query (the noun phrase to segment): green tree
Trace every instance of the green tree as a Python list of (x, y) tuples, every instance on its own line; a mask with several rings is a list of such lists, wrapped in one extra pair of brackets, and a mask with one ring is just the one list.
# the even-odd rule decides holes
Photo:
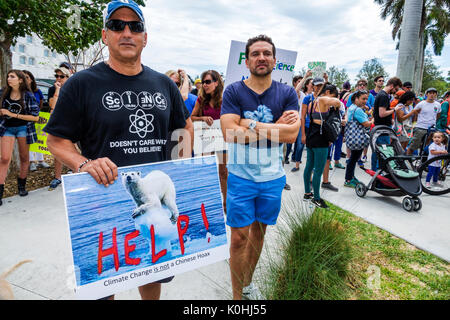
[[(67, 55), (72, 52), (76, 56), (80, 50), (84, 50), (101, 38), (102, 20), (102, 12), (109, 0), (88, 1), (84, 0), (54, 0), (50, 1), (34, 0), (0, 0), (0, 74), (2, 85), (5, 84), (6, 74), (12, 66), (12, 54), (9, 48), (16, 43), (17, 38), (34, 33), (40, 37), (44, 45), (59, 53)], [(136, 0), (140, 5), (144, 5), (144, 0)]]
[[(424, 65), (425, 50), (428, 44), (431, 43), (435, 55), (441, 55), (444, 45), (445, 39), (450, 32), (450, 0), (424, 0), (423, 3), (422, 13), (419, 36), (420, 36), (418, 49), (420, 54), (414, 67), (415, 71), (415, 75), (412, 81), (414, 86), (417, 91), (422, 89), (416, 85), (421, 84), (422, 80)], [(392, 36), (393, 40), (400, 39), (404, 12), (405, 0), (374, 0), (374, 2), (380, 5), (382, 9), (380, 15), (383, 20), (390, 16), (390, 22), (392, 26)]]
[(373, 58), (373, 59), (365, 61), (362, 68), (357, 75), (356, 82), (360, 79), (366, 79), (368, 82), (368, 88), (369, 90), (374, 88), (375, 86), (374, 81), (375, 77), (382, 75), (385, 79), (389, 77), (389, 75), (385, 70), (382, 64), (377, 58)]
[(433, 61), (431, 53), (427, 51), (424, 61), (424, 70), (422, 88), (427, 89), (432, 87), (437, 89), (440, 95), (446, 92), (449, 84), (444, 77), (441, 70), (439, 70), (439, 66), (436, 66)]
[(335, 85), (339, 88), (341, 88), (344, 82), (350, 79), (349, 76), (346, 71), (345, 68), (341, 69), (335, 66), (331, 66), (327, 71), (329, 82)]

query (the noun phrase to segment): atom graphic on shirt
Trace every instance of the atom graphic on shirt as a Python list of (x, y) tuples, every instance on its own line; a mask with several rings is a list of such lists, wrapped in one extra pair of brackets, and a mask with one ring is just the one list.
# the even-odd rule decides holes
[(149, 133), (150, 133), (154, 131), (154, 127), (152, 123), (155, 117), (151, 114), (146, 114), (143, 110), (139, 109), (136, 113), (129, 116), (129, 117), (131, 124), (129, 129), (130, 133), (134, 133), (138, 134), (140, 138), (144, 138), (148, 132)]

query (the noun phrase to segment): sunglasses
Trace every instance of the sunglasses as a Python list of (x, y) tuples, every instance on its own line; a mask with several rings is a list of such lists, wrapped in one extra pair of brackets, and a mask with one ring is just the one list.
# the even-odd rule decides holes
[(364, 87), (368, 85), (364, 83), (363, 83), (358, 84), (359, 87)]
[(213, 82), (217, 82), (214, 80), (204, 80), (203, 79), (202, 84), (207, 84), (208, 85), (212, 83)]
[(57, 80), (58, 78), (61, 79), (65, 78), (67, 76), (64, 75), (60, 75), (56, 74), (54, 75)]
[(144, 23), (140, 21), (126, 21), (113, 19), (106, 22), (105, 27), (110, 30), (113, 31), (117, 32), (125, 30), (124, 29), (127, 24), (131, 32), (136, 33), (141, 33), (145, 31)]

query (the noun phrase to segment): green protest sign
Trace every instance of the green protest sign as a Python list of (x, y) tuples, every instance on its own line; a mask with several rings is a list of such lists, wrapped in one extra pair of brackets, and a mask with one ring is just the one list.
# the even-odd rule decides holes
[(38, 139), (36, 143), (30, 145), (30, 151), (32, 152), (36, 152), (44, 154), (51, 155), (52, 154), (48, 151), (47, 144), (47, 133), (43, 131), (43, 129), (47, 123), (50, 117), (50, 113), (43, 112), (39, 112), (39, 121), (35, 123), (35, 126), (37, 135), (37, 139)]

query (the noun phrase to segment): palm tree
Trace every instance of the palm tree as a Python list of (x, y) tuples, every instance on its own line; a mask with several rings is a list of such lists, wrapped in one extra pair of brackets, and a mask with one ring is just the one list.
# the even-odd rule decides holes
[[(420, 91), (422, 81), (425, 49), (431, 40), (434, 55), (441, 55), (444, 45), (445, 39), (450, 32), (450, 0), (423, 0), (422, 12), (419, 35), (420, 42), (418, 47), (419, 57), (416, 61), (414, 79), (412, 79), (416, 92)], [(402, 24), (404, 14), (405, 0), (374, 0), (375, 3), (379, 4), (382, 8), (380, 16), (384, 20), (390, 16), (390, 22), (393, 27), (392, 32), (392, 36), (394, 40), (400, 40)], [(396, 47), (399, 48), (399, 43)]]
[[(404, 81), (414, 79), (415, 74), (417, 74), (416, 67), (420, 67), (415, 64), (420, 58), (420, 39), (419, 35), (421, 22), (423, 4), (425, 0), (406, 0), (404, 4), (404, 12), (402, 26), (402, 32), (400, 36), (398, 61), (397, 68), (397, 76)], [(416, 88), (417, 90), (417, 84), (415, 84)]]

